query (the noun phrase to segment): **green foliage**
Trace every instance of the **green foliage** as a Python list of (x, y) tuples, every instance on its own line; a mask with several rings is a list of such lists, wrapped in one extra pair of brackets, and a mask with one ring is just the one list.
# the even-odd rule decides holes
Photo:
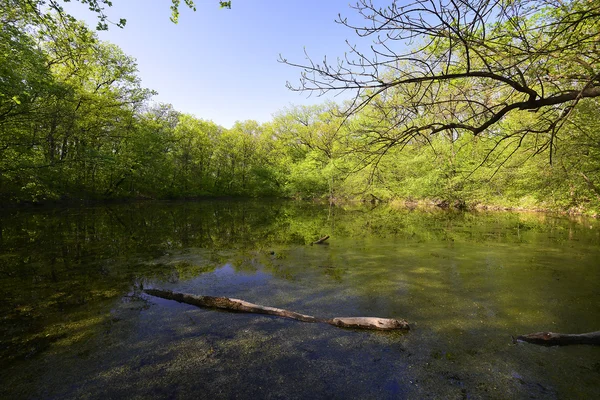
[[(461, 135), (457, 130), (432, 134), (396, 135), (403, 123), (428, 124), (450, 117), (446, 108), (433, 104), (411, 111), (408, 119), (404, 105), (409, 92), (399, 87), (391, 89), (347, 120), (336, 103), (306, 107), (298, 106), (282, 110), (268, 123), (238, 121), (230, 130), (175, 110), (171, 105), (149, 103), (154, 92), (143, 87), (137, 74), (137, 62), (114, 45), (99, 41), (94, 33), (78, 21), (48, 13), (43, 20), (32, 18), (31, 4), (13, 1), (2, 12), (0, 33), (0, 202), (41, 202), (49, 200), (133, 198), (184, 198), (214, 196), (285, 197), (304, 199), (327, 199), (332, 202), (357, 199), (368, 201), (427, 200), (446, 206), (488, 206), (542, 208), (594, 213), (600, 212), (600, 105), (596, 99), (580, 99), (553, 131), (534, 130), (549, 114), (515, 110), (491, 129), (476, 136)], [(447, 97), (478, 91), (478, 82), (448, 82), (444, 87)], [(469, 109), (458, 105), (454, 112), (468, 118)]]
[[(67, 13), (61, 3), (68, 3), (72, 0), (2, 0), (3, 13), (14, 18), (15, 14), (20, 20), (25, 20), (30, 23), (33, 21), (41, 22), (45, 27), (51, 29), (59, 25), (64, 21), (75, 21), (74, 17)], [(96, 26), (96, 30), (101, 31), (107, 31), (111, 24), (119, 28), (125, 28), (127, 21), (125, 18), (119, 18), (117, 22), (110, 18), (106, 12), (107, 8), (112, 7), (113, 3), (111, 0), (75, 0), (84, 5), (93, 13), (96, 15), (98, 21)], [(179, 19), (181, 0), (171, 0), (171, 13), (170, 20), (177, 25)], [(193, 0), (184, 0), (185, 5), (193, 11), (197, 10)], [(219, 1), (220, 8), (224, 8), (231, 9), (232, 1)]]

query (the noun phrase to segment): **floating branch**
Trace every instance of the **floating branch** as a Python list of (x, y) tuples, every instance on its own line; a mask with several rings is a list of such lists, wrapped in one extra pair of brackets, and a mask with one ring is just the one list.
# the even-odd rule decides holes
[(243, 300), (222, 297), (204, 296), (200, 296), (157, 289), (145, 289), (144, 292), (150, 295), (166, 299), (201, 307), (215, 308), (237, 312), (254, 313), (272, 315), (296, 320), (304, 322), (319, 323), (326, 323), (335, 326), (348, 328), (382, 330), (409, 330), (409, 325), (407, 321), (403, 319), (394, 319), (371, 317), (338, 317), (330, 319), (319, 318), (273, 307), (268, 307), (247, 302)]
[(600, 331), (578, 334), (567, 334), (548, 332), (539, 332), (518, 336), (514, 342), (521, 341), (544, 346), (559, 346), (577, 344), (600, 345)]
[(331, 237), (329, 235), (325, 235), (327, 236), (322, 237), (316, 241), (311, 243), (311, 245), (318, 244), (322, 244)]

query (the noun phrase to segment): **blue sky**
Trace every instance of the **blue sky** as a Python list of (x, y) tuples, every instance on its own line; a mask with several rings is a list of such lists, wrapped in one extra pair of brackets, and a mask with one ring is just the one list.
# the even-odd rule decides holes
[[(176, 110), (193, 114), (228, 128), (237, 120), (253, 119), (262, 122), (272, 120), (272, 114), (292, 104), (303, 105), (320, 103), (328, 99), (341, 100), (349, 95), (307, 98), (307, 93), (290, 92), (285, 86), (286, 80), (297, 84), (300, 74), (298, 69), (278, 63), (279, 54), (294, 62), (304, 62), (304, 47), (316, 61), (321, 61), (324, 55), (333, 60), (348, 50), (344, 40), (357, 41), (354, 32), (334, 22), (340, 12), (345, 16), (357, 15), (346, 0), (233, 0), (232, 10), (220, 9), (217, 0), (196, 0), (197, 11), (188, 10), (183, 1), (178, 25), (169, 22), (171, 0), (115, 0), (113, 6), (106, 11), (111, 19), (127, 18), (127, 25), (123, 30), (112, 26), (108, 32), (99, 32), (100, 39), (109, 41), (121, 47), (125, 53), (137, 58), (140, 77), (144, 86), (158, 91), (155, 101), (173, 104)], [(78, 18), (86, 20), (92, 28), (97, 24), (95, 18), (80, 3), (68, 3), (67, 10)]]

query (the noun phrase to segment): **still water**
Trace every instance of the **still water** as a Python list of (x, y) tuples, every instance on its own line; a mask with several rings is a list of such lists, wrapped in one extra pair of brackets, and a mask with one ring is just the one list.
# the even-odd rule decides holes
[[(358, 398), (363, 399), (409, 398), (416, 399), (600, 398), (600, 346), (543, 347), (524, 343), (513, 344), (511, 336), (540, 331), (575, 333), (600, 330), (600, 221), (533, 214), (499, 213), (456, 213), (434, 210), (321, 206), (303, 203), (221, 201), (186, 203), (151, 203), (37, 210), (15, 210), (0, 214), (0, 398), (13, 399), (205, 398), (278, 399)], [(201, 295), (227, 296), (320, 317), (371, 316), (408, 319), (412, 329), (409, 333), (349, 330), (255, 314), (241, 314), (203, 309), (145, 295), (141, 289), (153, 287)], [(325, 234), (331, 235), (328, 245), (308, 245)]]

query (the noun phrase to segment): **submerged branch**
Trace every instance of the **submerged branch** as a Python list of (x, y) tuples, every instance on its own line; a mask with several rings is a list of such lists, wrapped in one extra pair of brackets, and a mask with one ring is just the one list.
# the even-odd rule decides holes
[(319, 318), (273, 307), (268, 307), (247, 302), (243, 300), (222, 297), (204, 296), (200, 296), (157, 289), (145, 289), (144, 292), (150, 295), (166, 299), (201, 307), (216, 308), (231, 311), (272, 315), (296, 320), (304, 322), (318, 323), (326, 323), (335, 326), (349, 328), (381, 330), (409, 330), (409, 325), (407, 321), (403, 319), (394, 319), (371, 317), (338, 317), (330, 319)]
[(567, 334), (548, 332), (539, 332), (518, 336), (515, 341), (522, 341), (534, 344), (546, 346), (559, 346), (577, 344), (600, 345), (600, 331), (578, 334)]

